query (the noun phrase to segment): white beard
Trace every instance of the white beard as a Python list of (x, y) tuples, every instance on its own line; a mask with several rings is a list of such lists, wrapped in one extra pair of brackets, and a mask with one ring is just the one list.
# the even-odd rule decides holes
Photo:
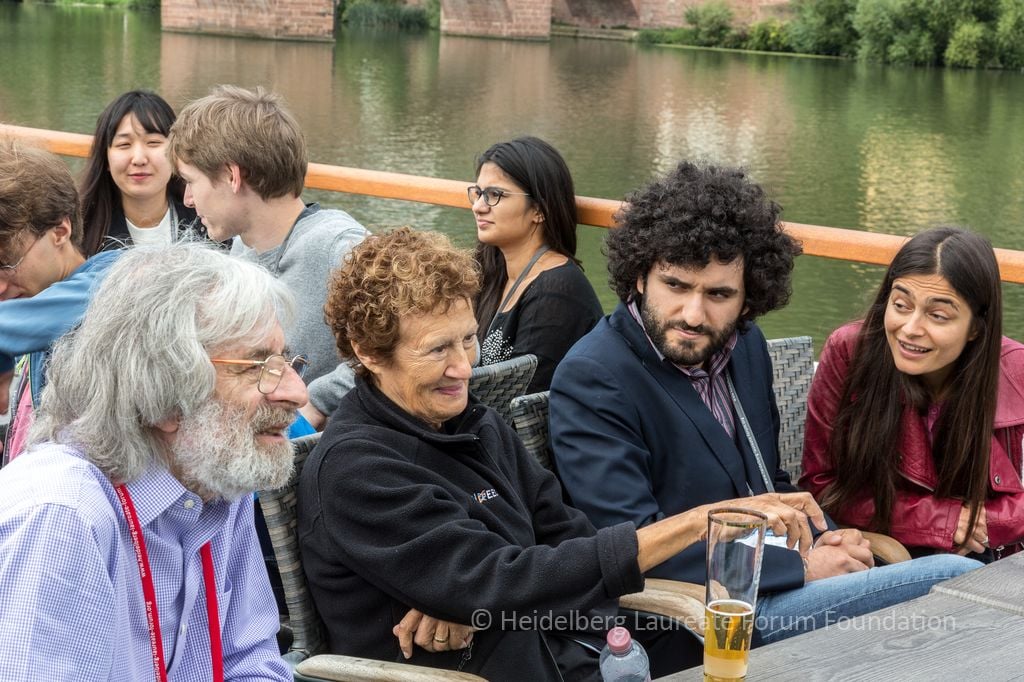
[(233, 501), (260, 489), (280, 488), (288, 482), (293, 470), (293, 448), (289, 441), (262, 446), (256, 439), (259, 433), (293, 421), (296, 411), (261, 405), (251, 419), (247, 419), (243, 407), (215, 398), (194, 414), (182, 419), (174, 441), (170, 448), (173, 465), (185, 487), (207, 500), (218, 499)]

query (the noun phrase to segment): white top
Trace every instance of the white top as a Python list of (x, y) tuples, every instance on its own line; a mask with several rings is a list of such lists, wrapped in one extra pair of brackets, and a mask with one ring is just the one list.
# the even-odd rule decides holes
[(144, 228), (139, 227), (135, 225), (129, 220), (125, 219), (132, 241), (136, 245), (164, 245), (172, 243), (172, 225), (174, 221), (172, 214), (173, 208), (169, 205), (167, 210), (161, 220), (156, 226)]

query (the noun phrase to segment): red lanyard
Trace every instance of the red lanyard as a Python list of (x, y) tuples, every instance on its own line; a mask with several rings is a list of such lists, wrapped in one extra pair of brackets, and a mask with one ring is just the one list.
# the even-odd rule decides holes
[[(117, 485), (115, 489), (127, 521), (141, 579), (155, 675), (158, 682), (167, 682), (167, 676), (160, 629), (155, 590), (144, 540), (134, 505), (127, 488), (123, 485)], [(208, 541), (201, 549), (211, 652), (212, 677), (214, 682), (223, 682), (223, 664), (215, 578), (211, 546)]]

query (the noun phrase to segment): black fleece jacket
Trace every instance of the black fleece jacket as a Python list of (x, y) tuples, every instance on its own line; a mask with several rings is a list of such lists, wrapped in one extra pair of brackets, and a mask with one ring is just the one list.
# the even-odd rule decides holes
[[(317, 608), (328, 628), (331, 652), (387, 660), (403, 660), (391, 628), (413, 607), (436, 618), (484, 627), (475, 634), (470, 659), (462, 652), (429, 653), (417, 647), (411, 663), (478, 673), (492, 680), (558, 679), (550, 660), (565, 648), (549, 643), (550, 630), (570, 630), (597, 607), (607, 613), (618, 596), (643, 589), (643, 578), (638, 566), (635, 528), (630, 522), (596, 531), (582, 513), (563, 504), (561, 489), (554, 476), (532, 459), (513, 432), (496, 413), (471, 399), (467, 409), (438, 432), (406, 413), (364, 379), (360, 379), (334, 413), (321, 440), (304, 467), (299, 486), (298, 522), (303, 563)], [(539, 629), (534, 629), (532, 618), (539, 617)]]

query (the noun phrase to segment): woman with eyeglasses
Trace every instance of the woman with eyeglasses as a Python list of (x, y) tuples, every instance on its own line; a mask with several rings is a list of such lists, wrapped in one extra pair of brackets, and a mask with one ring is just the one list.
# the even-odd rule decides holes
[(163, 98), (151, 91), (133, 90), (120, 95), (107, 106), (98, 118), (94, 138), (80, 187), (84, 220), (83, 247), (87, 255), (129, 244), (166, 244), (177, 239), (182, 232), (191, 229), (204, 233), (194, 210), (183, 204), (184, 184), (175, 174), (165, 152), (169, 131), (176, 118), (175, 112)]
[(536, 354), (539, 363), (527, 393), (548, 390), (555, 367), (573, 344), (593, 327), (603, 314), (602, 307), (576, 256), (576, 234), (577, 216), (573, 182), (563, 157), (551, 145), (535, 137), (522, 137), (490, 146), (477, 160), (476, 184), (467, 189), (477, 226), (478, 246), (475, 254), (482, 271), (482, 288), (474, 307), (479, 325), (480, 365), (491, 364), (526, 354)]

